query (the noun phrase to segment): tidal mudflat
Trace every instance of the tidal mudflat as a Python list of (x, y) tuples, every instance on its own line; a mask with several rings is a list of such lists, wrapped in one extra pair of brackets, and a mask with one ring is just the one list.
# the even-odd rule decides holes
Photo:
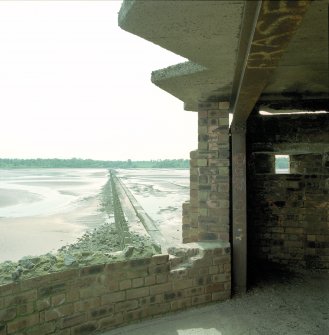
[(117, 175), (127, 187), (133, 195), (137, 201), (143, 208), (154, 222), (157, 227), (166, 240), (166, 247), (174, 246), (181, 243), (182, 239), (182, 203), (189, 199), (189, 170), (184, 169), (117, 169)]
[[(87, 231), (103, 225), (113, 223), (114, 219), (102, 210), (102, 195), (101, 190), (108, 180), (108, 170), (104, 169), (18, 169), (16, 170), (0, 170), (0, 262), (7, 260), (16, 261), (25, 256), (30, 255), (34, 256), (56, 251), (64, 246), (74, 243)], [(181, 243), (181, 219), (182, 215), (181, 204), (189, 198), (189, 170), (161, 169), (123, 169), (117, 171), (118, 176), (155, 223), (167, 241), (167, 247)]]
[(100, 209), (100, 194), (102, 186), (107, 182), (108, 174), (107, 169), (19, 169), (15, 170), (0, 170), (0, 261), (11, 260), (17, 260), (24, 256), (41, 254), (56, 250), (65, 245), (72, 243), (88, 229), (93, 228), (105, 222), (108, 218)]

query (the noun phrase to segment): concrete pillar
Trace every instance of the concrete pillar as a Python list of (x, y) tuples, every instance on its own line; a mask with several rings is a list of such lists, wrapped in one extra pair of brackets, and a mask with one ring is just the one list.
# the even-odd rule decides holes
[(246, 225), (247, 221), (246, 190), (246, 128), (245, 124), (236, 124), (231, 126), (232, 144), (232, 215), (232, 227), (233, 271), (233, 290), (235, 294), (241, 294), (246, 292), (247, 276), (247, 229)]

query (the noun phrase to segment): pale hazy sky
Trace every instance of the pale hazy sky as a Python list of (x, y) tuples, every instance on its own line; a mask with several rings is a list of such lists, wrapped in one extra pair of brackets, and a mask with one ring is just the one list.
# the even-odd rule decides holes
[(189, 152), (197, 147), (197, 113), (184, 111), (182, 102), (156, 87), (150, 81), (151, 71), (184, 61), (184, 59), (136, 36), (121, 30), (117, 25), (117, 14), (122, 2), (115, 1), (0, 1), (0, 158), (69, 158), (74, 157), (110, 160), (184, 158), (188, 158)]

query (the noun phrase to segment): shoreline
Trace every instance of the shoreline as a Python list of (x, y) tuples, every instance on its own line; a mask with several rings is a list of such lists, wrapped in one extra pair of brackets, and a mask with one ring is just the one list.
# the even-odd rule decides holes
[(106, 221), (105, 213), (101, 212), (101, 202), (100, 198), (101, 194), (81, 201), (72, 209), (66, 212), (58, 213), (50, 215), (20, 217), (0, 218), (0, 263), (7, 260), (16, 261), (25, 256), (30, 255), (34, 256), (56, 251), (62, 247), (75, 242), (88, 230), (92, 229)]
[(104, 169), (90, 169), (86, 170), (68, 169), (52, 169), (47, 171), (31, 170), (7, 170), (1, 174), (0, 183), (0, 263), (6, 260), (15, 261), (27, 255), (39, 255), (55, 251), (62, 247), (73, 243), (89, 229), (92, 229), (106, 221), (105, 213), (101, 212), (102, 188), (108, 179), (108, 171)]

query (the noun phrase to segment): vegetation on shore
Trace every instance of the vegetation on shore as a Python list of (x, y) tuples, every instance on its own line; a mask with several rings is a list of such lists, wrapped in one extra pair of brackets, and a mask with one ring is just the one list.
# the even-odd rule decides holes
[(170, 159), (160, 160), (138, 161), (133, 161), (129, 159), (125, 161), (110, 161), (86, 159), (74, 158), (70, 159), (16, 159), (0, 158), (0, 168), (8, 169), (17, 168), (189, 168), (189, 160), (185, 159)]

